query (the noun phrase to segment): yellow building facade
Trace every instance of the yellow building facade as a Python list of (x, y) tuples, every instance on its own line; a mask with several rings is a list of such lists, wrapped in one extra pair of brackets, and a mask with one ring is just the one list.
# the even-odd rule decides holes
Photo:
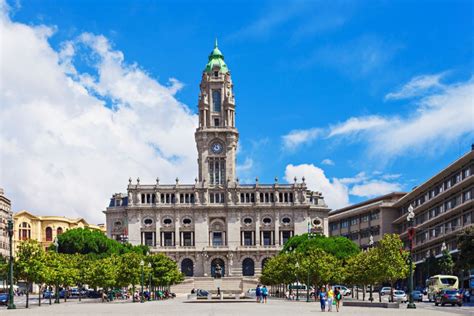
[(73, 219), (60, 216), (40, 216), (32, 214), (30, 212), (23, 210), (13, 215), (14, 223), (14, 250), (16, 250), (18, 245), (22, 240), (33, 239), (39, 241), (45, 249), (54, 241), (57, 236), (70, 229), (77, 228), (87, 228), (102, 231), (105, 235), (106, 231), (105, 225), (97, 225), (89, 224), (85, 219), (81, 218)]

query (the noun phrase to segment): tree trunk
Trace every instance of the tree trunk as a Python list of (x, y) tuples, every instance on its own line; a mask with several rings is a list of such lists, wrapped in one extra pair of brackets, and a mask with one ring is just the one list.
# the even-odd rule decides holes
[(359, 286), (358, 284), (356, 291), (357, 291), (356, 294), (356, 299), (359, 300)]
[(132, 288), (132, 294), (133, 302), (136, 302), (135, 297), (134, 293), (135, 295), (135, 286), (133, 283)]
[(393, 283), (391, 280), (390, 285), (391, 286), (390, 295), (389, 302), (393, 301)]
[(67, 296), (68, 292), (66, 285), (64, 288), (64, 302), (68, 301), (67, 300), (67, 298), (68, 294)]
[(363, 301), (365, 301), (366, 291), (366, 287), (367, 286), (363, 285)]
[(29, 308), (29, 292), (30, 284), (28, 281), (26, 284), (26, 308)]
[(354, 298), (354, 294), (355, 288), (356, 287), (352, 286), (351, 297)]
[(41, 293), (42, 287), (43, 286), (39, 285), (39, 290), (38, 294), (39, 292), (38, 299), (38, 306), (41, 306)]

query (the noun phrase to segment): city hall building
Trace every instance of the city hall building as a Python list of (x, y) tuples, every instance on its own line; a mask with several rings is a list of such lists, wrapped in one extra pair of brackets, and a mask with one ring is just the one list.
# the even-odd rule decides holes
[(258, 276), (266, 260), (279, 252), (286, 240), (295, 235), (302, 234), (309, 230), (328, 235), (328, 208), (321, 193), (308, 190), (304, 179), (295, 179), (293, 184), (281, 184), (276, 177), (273, 184), (260, 184), (257, 177), (254, 184), (241, 184), (236, 176), (236, 153), (239, 135), (236, 125), (236, 105), (231, 74), (216, 43), (202, 74), (198, 106), (199, 124), (195, 132), (197, 150), (198, 172), (195, 183), (183, 184), (177, 178), (175, 183), (162, 185), (157, 178), (156, 183), (144, 184), (138, 179), (134, 183), (130, 178), (126, 193), (114, 194), (105, 212), (106, 216), (107, 236), (120, 241), (126, 240), (135, 245), (141, 244), (150, 246), (152, 253), (163, 253), (175, 260), (183, 273), (189, 277), (214, 277), (215, 268), (219, 263), (224, 277)]

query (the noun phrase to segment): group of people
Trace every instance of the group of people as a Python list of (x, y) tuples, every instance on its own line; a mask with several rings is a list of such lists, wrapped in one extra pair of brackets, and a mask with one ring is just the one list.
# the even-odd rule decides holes
[(267, 287), (265, 285), (261, 286), (259, 283), (256, 288), (256, 302), (259, 303), (267, 303), (268, 291)]
[(324, 287), (320, 289), (319, 296), (321, 308), (321, 311), (324, 312), (326, 311), (326, 306), (328, 312), (332, 312), (332, 308), (334, 304), (335, 305), (337, 313), (338, 311), (339, 313), (340, 305), (343, 296), (340, 288), (335, 286), (334, 291), (330, 286), (327, 291)]

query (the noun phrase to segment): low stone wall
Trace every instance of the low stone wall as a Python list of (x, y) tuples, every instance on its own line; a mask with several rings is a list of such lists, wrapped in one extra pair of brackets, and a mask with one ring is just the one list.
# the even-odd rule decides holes
[(374, 302), (354, 301), (343, 301), (343, 306), (365, 307), (387, 308), (396, 308), (398, 309), (400, 304), (398, 303), (393, 303), (381, 302), (383, 303), (378, 302)]

